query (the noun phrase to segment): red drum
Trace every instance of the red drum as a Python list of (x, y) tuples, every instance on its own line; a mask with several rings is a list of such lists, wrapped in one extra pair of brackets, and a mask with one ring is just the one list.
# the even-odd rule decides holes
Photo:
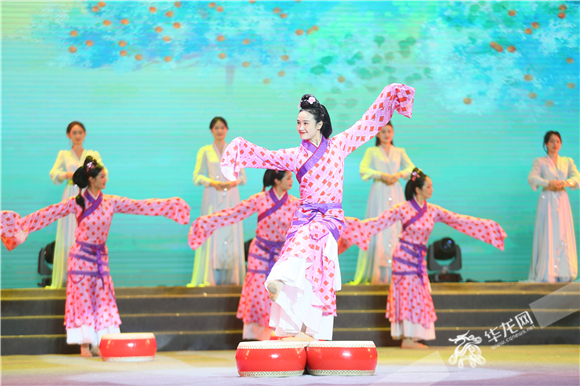
[(125, 362), (150, 361), (154, 359), (157, 348), (156, 340), (154, 334), (150, 333), (122, 333), (120, 334), (107, 334), (102, 337), (100, 345), (101, 356), (104, 361)]
[(308, 372), (313, 375), (370, 375), (374, 374), (377, 364), (377, 353), (375, 345), (372, 341), (314, 341), (309, 344), (307, 351), (308, 359)]
[(243, 377), (281, 377), (298, 376), (303, 374), (306, 366), (306, 351), (305, 347), (309, 342), (264, 341), (258, 342), (243, 342), (239, 343), (236, 354), (236, 362), (239, 375)]

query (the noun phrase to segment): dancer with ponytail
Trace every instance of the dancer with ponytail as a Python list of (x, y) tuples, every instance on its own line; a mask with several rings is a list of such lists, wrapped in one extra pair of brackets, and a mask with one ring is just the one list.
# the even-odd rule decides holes
[[(367, 241), (375, 234), (399, 221), (402, 223), (402, 230), (399, 236), (399, 243), (393, 255), (392, 275), (387, 304), (386, 317), (391, 321), (391, 334), (394, 339), (403, 339), (401, 348), (428, 348), (417, 341), (435, 339), (434, 323), (437, 319), (434, 309), (426, 266), (425, 255), (427, 251), (427, 243), (435, 222), (442, 222), (467, 235), (490, 244), (503, 251), (506, 234), (499, 224), (493, 221), (454, 213), (438, 206), (427, 202), (433, 192), (432, 180), (419, 169), (415, 167), (405, 189), (406, 201), (384, 212), (379, 217), (361, 221), (367, 233)], [(361, 229), (357, 228), (357, 233), (361, 233)], [(347, 233), (353, 233), (350, 229)]]
[(107, 176), (105, 168), (91, 156), (87, 156), (83, 165), (73, 174), (73, 181), (79, 188), (85, 190), (77, 196), (40, 210), (22, 218), (15, 212), (1, 211), (1, 239), (9, 251), (23, 243), (31, 232), (37, 231), (70, 214), (75, 214), (78, 226), (75, 232), (75, 242), (69, 252), (67, 288), (64, 323), (67, 331), (67, 344), (81, 344), (81, 356), (100, 355), (98, 348), (102, 335), (120, 332), (119, 326), (121, 322), (117, 308), (113, 283), (109, 270), (109, 258), (106, 242), (113, 215), (119, 213), (166, 217), (184, 225), (189, 223), (189, 207), (181, 198), (134, 200), (128, 198), (103, 194), (101, 190), (106, 188)]
[[(258, 224), (256, 230), (256, 238), (251, 242), (248, 258), (248, 266), (237, 313), (237, 318), (244, 320), (243, 339), (252, 340), (270, 340), (272, 331), (269, 326), (270, 310), (270, 302), (264, 283), (272, 267), (277, 260), (295, 211), (298, 207), (298, 199), (287, 192), (292, 188), (293, 176), (291, 172), (286, 171), (266, 170), (263, 179), (264, 191), (254, 195), (235, 206), (212, 214), (199, 217), (192, 225), (189, 234), (189, 245), (194, 250), (200, 247), (217, 229), (237, 223), (258, 212)], [(269, 190), (264, 190), (271, 186)]]
[(255, 145), (239, 137), (233, 140), (226, 149), (222, 158), (221, 167), (224, 177), (234, 181), (243, 167), (265, 168), (295, 172), (300, 185), (300, 205), (294, 217), (279, 258), (266, 280), (266, 287), (272, 300), (270, 326), (276, 329), (276, 336), (283, 336), (287, 340), (309, 340), (318, 339), (331, 340), (334, 318), (336, 314), (336, 293), (341, 287), (337, 242), (344, 226), (344, 213), (341, 206), (343, 188), (344, 160), (350, 153), (375, 136), (390, 119), (395, 110), (411, 118), (414, 93), (414, 89), (400, 84), (392, 84), (384, 89), (380, 95), (359, 121), (349, 129), (331, 138), (332, 126), (328, 111), (313, 95), (305, 94), (300, 101), (297, 122), (297, 130), (303, 142), (298, 147), (271, 151)]

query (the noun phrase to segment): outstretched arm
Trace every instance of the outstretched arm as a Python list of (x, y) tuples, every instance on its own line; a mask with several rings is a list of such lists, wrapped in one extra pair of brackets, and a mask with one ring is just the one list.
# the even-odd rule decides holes
[(349, 154), (373, 137), (377, 135), (381, 128), (388, 123), (395, 111), (409, 118), (412, 114), (415, 90), (414, 88), (400, 84), (395, 83), (385, 87), (379, 96), (359, 121), (355, 123), (352, 127), (334, 137), (333, 140), (338, 141), (340, 145), (339, 147), (345, 154)]
[(295, 166), (298, 155), (298, 148), (283, 149), (275, 151), (268, 150), (254, 144), (238, 136), (227, 146), (223, 154), (220, 166), (223, 174), (228, 180), (233, 181), (239, 177), (240, 170), (244, 168), (251, 168), (272, 169), (282, 171), (291, 171), (295, 172)]
[(217, 229), (237, 223), (247, 218), (254, 213), (258, 211), (257, 201), (261, 193), (253, 196), (246, 200), (244, 200), (234, 207), (197, 218), (193, 223), (190, 229), (188, 237), (188, 245), (194, 250), (204, 243)]
[(12, 250), (24, 242), (27, 238), (29, 233), (39, 230), (51, 224), (55, 221), (70, 214), (75, 213), (77, 207), (74, 196), (57, 204), (52, 205), (30, 214), (22, 219), (19, 214), (11, 211), (1, 211), (1, 237), (2, 241), (8, 250)]
[(356, 245), (363, 250), (367, 250), (370, 238), (369, 233), (364, 227), (362, 223), (358, 218), (350, 217), (344, 217), (345, 223), (344, 230), (338, 242), (338, 254), (342, 254), (344, 252), (349, 248), (354, 245)]
[(171, 219), (180, 224), (185, 225), (189, 224), (190, 214), (190, 207), (184, 200), (178, 197), (175, 197), (167, 199), (153, 199), (137, 200), (116, 196), (110, 196), (113, 202), (115, 213), (120, 213), (153, 216), (162, 216)]
[(434, 222), (442, 222), (455, 229), (467, 235), (490, 244), (503, 251), (504, 249), (504, 239), (508, 236), (499, 224), (489, 219), (483, 219), (465, 215), (461, 215), (442, 208), (436, 205), (428, 204), (434, 213)]
[(361, 223), (368, 234), (369, 238), (389, 227), (396, 223), (396, 221), (402, 221), (402, 212), (401, 208), (405, 203), (403, 202), (389, 209), (384, 211), (380, 216), (373, 218), (366, 219), (361, 221)]

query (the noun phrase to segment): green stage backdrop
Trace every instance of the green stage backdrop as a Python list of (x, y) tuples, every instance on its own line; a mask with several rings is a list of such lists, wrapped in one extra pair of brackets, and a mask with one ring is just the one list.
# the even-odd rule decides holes
[[(430, 241), (450, 235), (462, 246), (464, 261), (463, 277), (478, 280), (524, 280), (528, 275), (538, 191), (532, 192), (526, 180), (534, 158), (543, 155), (542, 136), (548, 130), (559, 130), (564, 140), (561, 154), (579, 160), (578, 62), (579, 50), (578, 2), (316, 2), (312, 1), (176, 2), (2, 2), (2, 7), (2, 208), (26, 214), (59, 201), (64, 187), (53, 185), (48, 175), (59, 151), (70, 147), (64, 131), (69, 121), (81, 120), (87, 127), (86, 148), (98, 150), (111, 174), (106, 193), (138, 198), (182, 196), (192, 207), (192, 219), (199, 214), (203, 188), (193, 186), (192, 175), (197, 149), (213, 140), (207, 125), (215, 115), (225, 116), (230, 125), (229, 139), (239, 135), (271, 150), (299, 145), (295, 125), (298, 99), (305, 93), (315, 94), (329, 109), (336, 133), (354, 124), (386, 84), (399, 81), (417, 88), (413, 119), (395, 116), (395, 144), (406, 149), (413, 162), (433, 178), (435, 193), (430, 201), (456, 212), (497, 220), (508, 234), (504, 253), (440, 224), (436, 226)], [(188, 228), (162, 218), (116, 215), (108, 239), (111, 269), (117, 286), (183, 285), (190, 281), (195, 253), (186, 244)], [(38, 250), (55, 238), (56, 224), (30, 235), (26, 243), (10, 253), (2, 246), (2, 288), (35, 287), (39, 280), (36, 270)], [(343, 208), (348, 216), (364, 217), (370, 185), (362, 181), (357, 169), (369, 142), (346, 159)], [(248, 184), (239, 188), (242, 199), (261, 190), (262, 170), (247, 170)], [(352, 279), (358, 252), (355, 247), (339, 258), (345, 282)], [(570, 192), (578, 241), (579, 191)], [(244, 221), (245, 239), (253, 237), (256, 216)], [(297, 183), (291, 193), (298, 195)]]

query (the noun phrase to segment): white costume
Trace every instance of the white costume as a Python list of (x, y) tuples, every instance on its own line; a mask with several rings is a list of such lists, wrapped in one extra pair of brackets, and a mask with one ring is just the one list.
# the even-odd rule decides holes
[[(77, 227), (76, 219), (74, 215), (69, 215), (57, 221), (57, 230), (55, 244), (52, 276), (52, 280), (51, 284), (48, 288), (54, 289), (66, 287), (68, 254), (71, 247), (75, 241), (75, 231)], [(59, 185), (66, 181), (66, 185), (63, 193), (62, 200), (78, 195), (80, 189), (75, 186), (72, 180), (65, 177), (67, 172), (75, 172), (78, 168), (84, 164), (85, 158), (89, 155), (96, 159), (98, 163), (102, 164), (101, 155), (96, 151), (84, 149), (80, 158), (77, 155), (73, 150), (60, 150), (56, 161), (50, 172), (50, 176), (54, 184)]]
[[(382, 146), (375, 146), (367, 149), (360, 165), (360, 175), (365, 182), (372, 179), (373, 183), (370, 190), (365, 218), (379, 217), (383, 212), (400, 203), (405, 201), (403, 189), (399, 181), (389, 186), (380, 180), (382, 173), (386, 173), (392, 175), (401, 172), (403, 179), (407, 180), (415, 166), (411, 161), (403, 148), (391, 146), (387, 154)], [(369, 283), (374, 284), (389, 284), (391, 277), (392, 256), (398, 243), (398, 238), (401, 231), (401, 223), (397, 222), (396, 224), (383, 230), (371, 238), (367, 252), (359, 249), (357, 267), (353, 284)]]
[[(538, 200), (534, 235), (532, 257), (529, 277), (529, 281), (545, 282), (572, 281), (576, 279), (578, 271), (578, 258), (575, 239), (574, 226), (570, 202), (566, 190), (556, 192), (543, 189)], [(571, 189), (578, 189), (580, 184), (580, 175), (572, 159), (568, 157), (558, 157), (556, 166), (548, 156), (543, 156), (535, 159), (528, 177), (528, 182), (534, 191), (539, 187), (548, 187), (550, 180), (566, 181)]]
[[(245, 266), (243, 231), (242, 221), (235, 224), (218, 229), (208, 238), (206, 242), (196, 249), (192, 279), (188, 286), (243, 285), (246, 273)], [(223, 175), (220, 169), (220, 163), (222, 155), (215, 144), (203, 146), (198, 152), (193, 177), (193, 181), (195, 186), (204, 185), (204, 190), (201, 209), (201, 215), (208, 215), (235, 206), (240, 203), (239, 191), (237, 187), (223, 191), (219, 191), (209, 185), (211, 181), (229, 182)], [(239, 184), (245, 184), (247, 179), (244, 171), (242, 170), (238, 179)]]

